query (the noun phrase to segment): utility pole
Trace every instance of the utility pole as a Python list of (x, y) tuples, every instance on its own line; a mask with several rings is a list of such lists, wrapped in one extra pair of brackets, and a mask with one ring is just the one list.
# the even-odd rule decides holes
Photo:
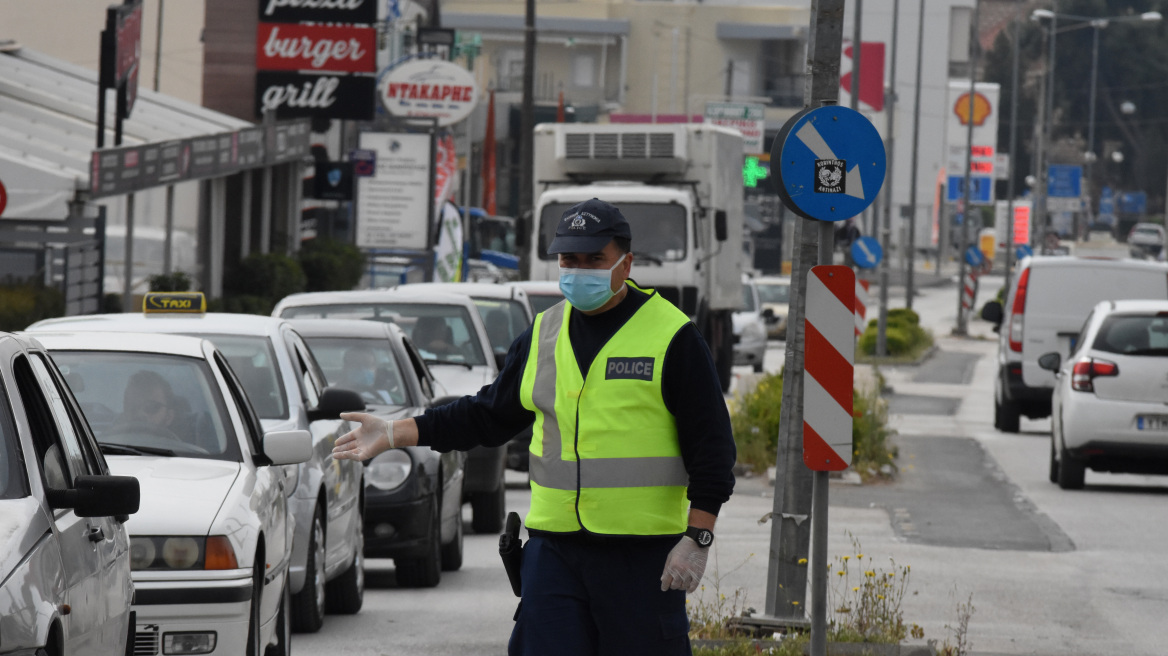
[(963, 307), (966, 266), (964, 254), (968, 244), (970, 217), (972, 210), (970, 201), (972, 145), (974, 122), (973, 118), (976, 90), (976, 80), (977, 58), (979, 54), (978, 27), (980, 0), (975, 0), (973, 15), (970, 28), (969, 57), (969, 68), (970, 84), (968, 98), (966, 155), (965, 161), (964, 184), (962, 191), (962, 213), (961, 237), (957, 254), (959, 265), (957, 323), (954, 333), (962, 337), (968, 334), (967, 326), (968, 314)]
[(910, 211), (908, 237), (908, 262), (906, 270), (906, 307), (911, 310), (913, 306), (915, 266), (915, 238), (917, 215), (917, 192), (919, 157), (919, 146), (923, 49), (923, 42), (925, 11), (925, 0), (919, 0), (919, 11), (917, 63), (914, 96), (914, 109), (910, 190)]
[[(519, 193), (519, 217), (526, 217), (526, 221), (521, 221), (520, 226), (525, 232), (522, 243), (535, 239), (538, 219), (533, 212), (533, 135), (535, 123), (534, 110), (534, 77), (536, 37), (535, 21), (536, 13), (535, 0), (526, 0), (523, 85), (521, 107)], [(525, 280), (530, 278), (530, 248), (522, 248), (520, 254), (519, 271), (521, 279)]]
[[(852, 67), (850, 89), (850, 109), (859, 111), (860, 83), (862, 56), (862, 24), (863, 0), (853, 0)], [(870, 211), (866, 210), (857, 219), (870, 235), (873, 231), (874, 226), (867, 226), (867, 219)], [(834, 249), (834, 233), (833, 235), (833, 251)], [(832, 264), (831, 260), (825, 264)]]
[[(804, 624), (811, 526), (813, 472), (804, 464), (802, 455), (804, 342), (805, 290), (810, 268), (818, 263), (831, 264), (834, 226), (831, 222), (797, 218), (795, 224), (790, 307), (776, 469), (781, 478), (775, 488), (765, 611), (768, 616), (794, 624)], [(810, 75), (805, 88), (805, 107), (815, 107), (825, 102), (838, 102), (845, 0), (813, 0), (808, 45)]]
[(884, 185), (884, 209), (880, 235), (883, 254), (880, 264), (880, 302), (876, 350), (878, 357), (887, 355), (886, 335), (888, 314), (888, 300), (890, 245), (893, 188), (895, 115), (896, 95), (897, 49), (899, 0), (893, 0), (891, 47), (890, 83), (885, 105), (887, 124), (886, 133), (887, 173)]
[(160, 72), (162, 56), (162, 42), (163, 22), (164, 0), (159, 0), (156, 36), (156, 51), (154, 61), (153, 86), (153, 91), (158, 92), (160, 89)]
[(1014, 170), (1017, 164), (1017, 155), (1016, 151), (1017, 137), (1018, 89), (1020, 28), (1018, 18), (1018, 10), (1021, 6), (1022, 0), (1015, 0), (1016, 10), (1012, 20), (1013, 32), (1012, 58), (1011, 105), (1009, 140), (1009, 148), (1010, 162), (1007, 183), (1007, 234), (1005, 242), (1005, 288), (1010, 289), (1011, 263), (1014, 246), (1014, 211), (1015, 181)]

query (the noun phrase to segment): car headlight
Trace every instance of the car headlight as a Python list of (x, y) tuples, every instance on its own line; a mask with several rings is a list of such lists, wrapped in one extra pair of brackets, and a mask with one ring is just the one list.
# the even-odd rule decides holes
[(131, 538), (131, 570), (162, 570), (166, 569), (183, 570), (204, 569), (209, 570), (238, 569), (238, 561), (229, 540), (224, 536), (197, 537), (189, 536), (136, 536)]
[(365, 478), (370, 484), (379, 489), (388, 491), (397, 487), (406, 481), (413, 468), (413, 462), (408, 452), (400, 449), (391, 449), (377, 456), (368, 462), (365, 472)]

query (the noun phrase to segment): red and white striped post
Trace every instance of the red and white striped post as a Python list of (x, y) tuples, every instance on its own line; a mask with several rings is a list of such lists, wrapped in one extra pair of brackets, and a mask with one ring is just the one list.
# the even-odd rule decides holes
[(803, 457), (807, 468), (820, 472), (845, 470), (850, 464), (853, 450), (852, 429), (853, 414), (855, 295), (856, 291), (855, 274), (849, 266), (821, 265), (812, 268), (807, 279), (805, 324), (805, 339)]
[(963, 282), (962, 299), (962, 306), (964, 311), (970, 311), (975, 305), (980, 270), (976, 267), (972, 267), (967, 272)]
[(866, 313), (866, 309), (869, 302), (869, 295), (870, 281), (856, 278), (855, 291), (855, 333), (857, 337), (863, 333), (867, 326)]

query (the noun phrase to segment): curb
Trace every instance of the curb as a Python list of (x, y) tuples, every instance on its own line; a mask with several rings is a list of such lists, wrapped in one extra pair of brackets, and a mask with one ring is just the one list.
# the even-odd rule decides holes
[[(826, 651), (829, 656), (936, 656), (935, 650), (928, 646), (918, 646), (881, 644), (871, 643), (850, 643), (828, 642)], [(697, 639), (689, 641), (694, 649), (700, 648), (713, 649), (741, 644), (742, 641), (707, 639)], [(769, 648), (782, 644), (771, 640), (751, 639), (750, 644), (763, 653)], [(803, 654), (809, 654), (811, 645), (806, 645)]]

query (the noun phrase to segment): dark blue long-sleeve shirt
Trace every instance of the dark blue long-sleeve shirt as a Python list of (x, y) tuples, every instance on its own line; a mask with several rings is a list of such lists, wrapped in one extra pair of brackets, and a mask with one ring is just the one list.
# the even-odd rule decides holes
[[(736, 453), (727, 409), (709, 349), (695, 325), (689, 323), (676, 333), (666, 352), (662, 374), (662, 391), (666, 408), (675, 416), (681, 453), (689, 478), (687, 494), (692, 508), (716, 514), (731, 495), (734, 484), (733, 469)], [(473, 396), (466, 396), (452, 403), (431, 409), (417, 419), (419, 443), (439, 451), (468, 450), (476, 446), (496, 446), (504, 444), (534, 422), (535, 413), (523, 407), (520, 400), (520, 387), (533, 333), (530, 327), (512, 343), (499, 376)], [(569, 335), (581, 371), (586, 372), (601, 348), (648, 299), (648, 295), (629, 286), (629, 292), (622, 302), (608, 311), (592, 316), (576, 311), (570, 312)]]

